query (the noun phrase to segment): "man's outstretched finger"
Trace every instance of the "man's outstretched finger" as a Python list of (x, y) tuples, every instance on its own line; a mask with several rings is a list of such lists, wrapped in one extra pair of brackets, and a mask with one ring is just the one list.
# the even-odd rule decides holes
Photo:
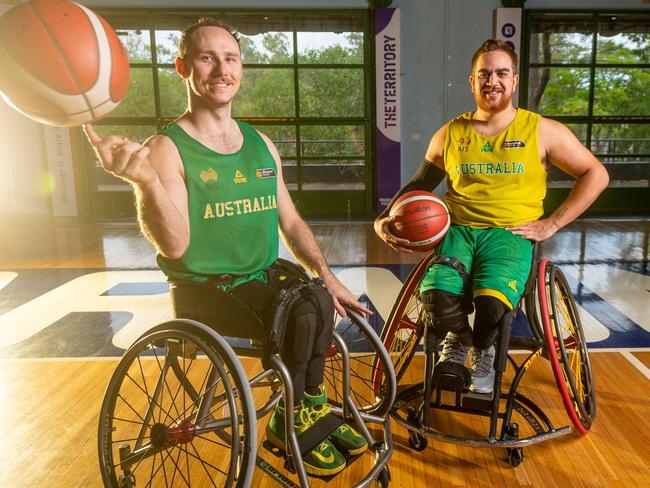
[(91, 124), (83, 124), (82, 127), (83, 130), (92, 146), (95, 147), (100, 143), (102, 142), (102, 138), (97, 134)]

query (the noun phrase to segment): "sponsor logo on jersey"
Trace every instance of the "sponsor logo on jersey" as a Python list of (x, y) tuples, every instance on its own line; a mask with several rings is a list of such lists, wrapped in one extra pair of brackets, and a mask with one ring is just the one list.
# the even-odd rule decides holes
[(501, 148), (507, 149), (514, 148), (525, 148), (526, 146), (524, 142), (525, 141), (517, 140), (513, 140), (511, 141), (504, 141), (501, 146)]
[(201, 179), (204, 183), (206, 183), (211, 180), (216, 181), (218, 180), (218, 175), (215, 170), (211, 167), (210, 167), (206, 170), (201, 170), (200, 175), (199, 175)]
[(248, 181), (246, 177), (246, 176), (243, 175), (240, 170), (236, 170), (233, 182), (237, 184), (247, 183)]
[(276, 174), (275, 169), (271, 168), (260, 168), (256, 169), (256, 178), (260, 179), (276, 177)]
[(484, 146), (481, 148), (481, 152), (493, 152), (493, 149), (490, 143), (488, 142), (486, 142)]
[(470, 137), (466, 138), (462, 137), (458, 139), (458, 151), (461, 152), (467, 152), (471, 141)]

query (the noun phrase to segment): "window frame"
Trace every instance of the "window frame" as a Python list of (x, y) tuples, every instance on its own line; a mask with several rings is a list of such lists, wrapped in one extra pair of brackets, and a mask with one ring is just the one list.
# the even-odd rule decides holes
[[(374, 166), (374, 115), (371, 101), (373, 97), (373, 59), (372, 52), (374, 39), (371, 32), (371, 14), (369, 10), (359, 9), (332, 10), (320, 9), (146, 9), (96, 8), (97, 12), (104, 17), (117, 30), (137, 30), (136, 26), (121, 27), (120, 18), (136, 24), (141, 19), (141, 30), (148, 33), (151, 56), (151, 62), (130, 64), (131, 68), (148, 69), (152, 71), (154, 106), (155, 114), (150, 117), (108, 117), (93, 123), (99, 127), (106, 125), (130, 126), (147, 125), (160, 129), (177, 117), (162, 115), (160, 85), (158, 73), (160, 69), (174, 68), (174, 64), (157, 61), (156, 31), (177, 29), (164, 25), (157, 25), (158, 19), (177, 14), (187, 20), (186, 25), (202, 16), (237, 15), (282, 15), (290, 17), (293, 49), (291, 62), (270, 64), (264, 63), (244, 63), (244, 73), (248, 69), (293, 69), (293, 92), (295, 111), (293, 116), (272, 117), (234, 116), (238, 119), (250, 123), (260, 131), (269, 126), (293, 126), (295, 135), (295, 154), (283, 157), (283, 162), (290, 166), (294, 164), (297, 177), (297, 188), (289, 190), (300, 212), (305, 216), (333, 218), (366, 217), (374, 214), (375, 171)], [(363, 63), (332, 63), (328, 64), (300, 63), (297, 39), (299, 32), (312, 32), (298, 30), (300, 17), (314, 18), (320, 15), (331, 17), (337, 15), (356, 15), (363, 26)], [(300, 91), (299, 81), (301, 70), (336, 69), (357, 70), (361, 73), (363, 96), (363, 113), (353, 116), (304, 117), (300, 113)], [(301, 154), (301, 128), (314, 125), (363, 126), (364, 154), (360, 156), (311, 156)], [(91, 164), (96, 158), (85, 141), (78, 150), (83, 160), (81, 166), (85, 173), (82, 177), (87, 183), (87, 213), (94, 218), (133, 218), (135, 214), (133, 190), (125, 187), (123, 191), (98, 191), (96, 171)], [(310, 161), (324, 160), (344, 163), (348, 161), (364, 161), (363, 189), (303, 189), (302, 184), (303, 169)]]
[[(541, 68), (580, 68), (589, 70), (589, 83), (587, 115), (542, 115), (559, 121), (565, 124), (580, 124), (586, 126), (586, 147), (591, 148), (593, 129), (595, 125), (610, 123), (633, 124), (650, 124), (650, 114), (642, 115), (594, 115), (596, 71), (600, 69), (617, 68), (639, 68), (650, 69), (650, 63), (637, 64), (623, 63), (605, 63), (596, 61), (599, 20), (602, 16), (611, 16), (650, 15), (650, 11), (646, 10), (587, 9), (575, 10), (543, 9), (524, 9), (524, 23), (522, 49), (520, 57), (521, 79), (519, 97), (522, 108), (528, 108), (530, 70)], [(555, 15), (591, 15), (591, 24), (592, 50), (589, 62), (557, 63), (530, 63), (530, 56), (533, 18), (544, 14)], [(608, 187), (587, 212), (594, 214), (650, 214), (650, 184), (644, 187)], [(549, 212), (557, 208), (570, 192), (570, 188), (549, 188), (544, 203), (545, 210)], [(650, 152), (635, 154), (594, 154), (600, 159), (641, 157), (647, 160), (645, 164), (650, 181)]]

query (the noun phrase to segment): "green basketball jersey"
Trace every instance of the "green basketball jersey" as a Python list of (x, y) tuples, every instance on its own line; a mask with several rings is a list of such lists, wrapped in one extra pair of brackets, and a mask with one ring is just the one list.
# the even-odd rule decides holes
[(263, 270), (269, 267), (278, 257), (277, 167), (275, 161), (263, 139), (253, 127), (243, 122), (237, 121), (244, 141), (240, 150), (232, 154), (219, 154), (191, 137), (178, 125), (174, 123), (161, 130), (161, 134), (170, 138), (176, 146), (183, 162), (188, 199), (190, 230), (190, 245), (181, 259), (169, 259), (161, 255), (157, 257), (158, 264), (169, 278), (205, 281), (209, 275), (220, 274), (249, 275), (244, 280), (256, 278), (265, 280)]

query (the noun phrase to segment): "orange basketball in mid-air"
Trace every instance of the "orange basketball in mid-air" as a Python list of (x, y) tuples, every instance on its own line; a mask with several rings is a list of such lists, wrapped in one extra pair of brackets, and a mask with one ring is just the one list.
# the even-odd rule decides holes
[(25, 115), (38, 122), (58, 126), (73, 126), (96, 120), (104, 116), (116, 107), (127, 91), (129, 79), (129, 66), (126, 50), (109, 24), (102, 18), (84, 6), (65, 0), (34, 0), (17, 5), (4, 13), (0, 19), (0, 91), (5, 101)]
[(392, 224), (392, 231), (395, 236), (409, 240), (410, 244), (402, 246), (415, 251), (427, 251), (433, 249), (445, 236), (450, 226), (450, 217), (448, 209), (442, 199), (432, 193), (424, 191), (411, 191), (400, 196), (391, 207), (390, 215), (396, 217)]

